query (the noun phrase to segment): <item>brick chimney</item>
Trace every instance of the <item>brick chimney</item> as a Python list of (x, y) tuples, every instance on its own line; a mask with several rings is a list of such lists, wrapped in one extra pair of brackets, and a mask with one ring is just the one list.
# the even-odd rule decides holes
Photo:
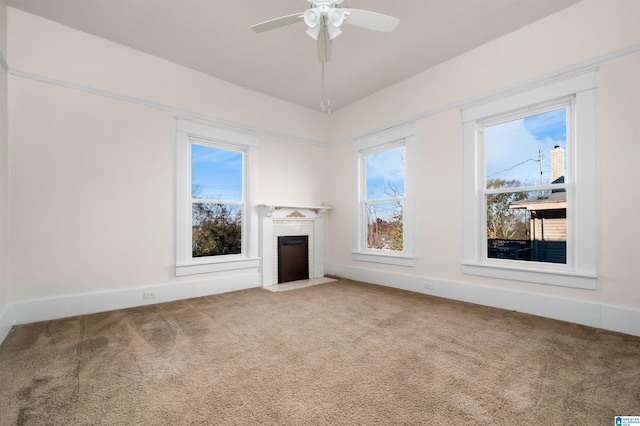
[[(558, 179), (564, 177), (565, 172), (564, 161), (564, 149), (557, 145), (551, 151), (551, 183), (557, 183)], [(559, 183), (565, 181), (562, 179)]]

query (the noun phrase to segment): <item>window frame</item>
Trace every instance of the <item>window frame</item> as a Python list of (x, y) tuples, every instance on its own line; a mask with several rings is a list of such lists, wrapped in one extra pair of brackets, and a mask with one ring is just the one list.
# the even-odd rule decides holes
[[(176, 261), (175, 270), (176, 276), (255, 268), (259, 268), (258, 245), (258, 209), (254, 204), (257, 186), (257, 151), (260, 139), (256, 136), (185, 120), (177, 118), (176, 127)], [(191, 148), (193, 144), (235, 151), (243, 153), (243, 199), (239, 202), (243, 207), (242, 232), (242, 253), (201, 257), (192, 257), (192, 207), (194, 200), (191, 193)], [(224, 200), (225, 204), (238, 204), (238, 201)], [(217, 200), (206, 200), (213, 202)]]
[[(596, 256), (596, 72), (592, 69), (579, 74), (554, 80), (520, 92), (465, 108), (462, 112), (463, 129), (464, 173), (463, 254), (462, 271), (467, 274), (560, 286), (595, 290), (597, 285)], [(518, 117), (534, 114), (543, 108), (564, 105), (569, 108), (570, 122), (567, 123), (566, 180), (563, 185), (567, 193), (567, 264), (487, 258), (486, 250), (486, 207), (484, 139), (482, 132), (487, 123), (494, 123), (512, 115)], [(510, 188), (510, 192), (519, 191), (559, 188), (550, 184), (532, 187)]]
[[(410, 124), (384, 130), (354, 141), (352, 147), (354, 177), (353, 178), (353, 211), (352, 260), (411, 267), (415, 266), (414, 247), (414, 191), (415, 125), (411, 122)], [(366, 188), (366, 165), (365, 160), (367, 155), (378, 153), (404, 146), (404, 186), (403, 209), (403, 251), (371, 249), (367, 248), (367, 227), (368, 223), (366, 206), (370, 200), (367, 199)]]
[[(566, 228), (567, 239), (566, 244), (566, 263), (539, 262), (528, 260), (526, 264), (537, 265), (541, 263), (550, 269), (562, 271), (571, 271), (573, 258), (572, 254), (573, 248), (573, 232), (569, 222), (571, 207), (573, 203), (573, 193), (571, 184), (573, 166), (572, 155), (575, 139), (573, 135), (572, 125), (575, 121), (575, 96), (567, 96), (537, 105), (527, 107), (484, 119), (477, 120), (477, 132), (478, 140), (484, 149), (486, 141), (486, 128), (558, 109), (567, 109), (566, 149), (565, 154), (569, 160), (565, 166), (565, 182), (553, 184), (549, 183), (489, 189), (486, 188), (486, 154), (477, 160), (482, 163), (478, 170), (478, 188), (480, 200), (481, 223), (487, 223), (487, 196), (497, 194), (506, 193), (563, 190), (566, 198), (567, 223)], [(503, 264), (508, 267), (514, 259), (504, 259), (490, 258), (486, 249), (480, 253), (481, 261), (499, 265)], [(485, 152), (482, 148), (479, 152)]]

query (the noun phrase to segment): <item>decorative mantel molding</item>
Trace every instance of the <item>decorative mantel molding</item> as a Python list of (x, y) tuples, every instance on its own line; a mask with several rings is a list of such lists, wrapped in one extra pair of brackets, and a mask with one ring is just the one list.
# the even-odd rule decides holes
[(304, 212), (300, 212), (300, 210), (312, 211), (316, 217), (322, 217), (327, 210), (331, 209), (331, 207), (326, 205), (316, 206), (293, 205), (264, 204), (262, 205), (266, 210), (265, 216), (272, 217), (278, 210), (278, 213), (285, 213), (284, 216), (288, 218), (306, 218), (308, 215)]

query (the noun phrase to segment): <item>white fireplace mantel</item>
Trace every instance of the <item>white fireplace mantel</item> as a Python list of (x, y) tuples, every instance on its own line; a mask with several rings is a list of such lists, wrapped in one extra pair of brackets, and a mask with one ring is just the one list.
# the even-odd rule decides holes
[[(265, 287), (277, 284), (277, 239), (283, 228), (287, 229), (286, 233), (291, 235), (300, 234), (310, 234), (309, 261), (310, 268), (309, 273), (309, 278), (319, 278), (324, 276), (324, 215), (331, 207), (324, 205), (317, 206), (307, 205), (262, 204), (261, 209), (262, 239), (261, 243), (262, 249), (262, 283)], [(305, 228), (306, 232), (300, 230)]]
[(267, 204), (262, 205), (266, 210), (266, 216), (271, 217), (275, 211), (280, 210), (308, 210), (313, 212), (317, 215), (322, 216), (326, 210), (332, 209), (331, 207), (324, 205), (318, 206), (296, 205)]

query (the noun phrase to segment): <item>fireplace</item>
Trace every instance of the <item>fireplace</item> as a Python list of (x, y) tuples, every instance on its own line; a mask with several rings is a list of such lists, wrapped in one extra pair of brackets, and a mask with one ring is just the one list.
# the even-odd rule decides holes
[(278, 284), (293, 281), (309, 279), (309, 235), (301, 235), (299, 236), (278, 236)]
[[(324, 213), (331, 207), (325, 206), (292, 206), (262, 205), (261, 246), (261, 263), (262, 285), (266, 287), (289, 281), (311, 279), (324, 277)], [(306, 237), (306, 258), (299, 247), (292, 247), (300, 244), (287, 244), (284, 248), (286, 258), (290, 255), (289, 251), (297, 251), (296, 256), (300, 259), (304, 258), (307, 262), (306, 266), (295, 268), (306, 271), (306, 276), (296, 273), (295, 278), (288, 277), (285, 273), (284, 281), (280, 273), (280, 257), (282, 249), (279, 243), (280, 237), (292, 237), (299, 238)]]

